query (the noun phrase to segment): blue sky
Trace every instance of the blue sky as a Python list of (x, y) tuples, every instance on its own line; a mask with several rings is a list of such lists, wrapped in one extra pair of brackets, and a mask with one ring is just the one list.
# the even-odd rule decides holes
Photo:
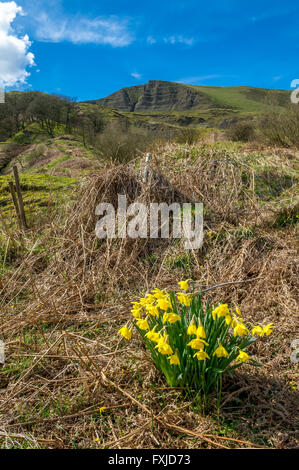
[[(75, 97), (79, 100), (101, 98), (123, 87), (145, 83), (149, 80), (164, 80), (201, 85), (230, 86), (249, 85), (258, 87), (290, 89), (291, 80), (299, 78), (299, 0), (279, 1), (257, 0), (215, 0), (211, 2), (198, 0), (176, 1), (151, 0), (147, 2), (115, 0), (48, 0), (15, 0), (15, 5), (21, 8), (10, 23), (10, 29), (6, 37), (14, 37), (21, 41), (27, 35), (24, 55), (17, 64), (7, 62), (14, 59), (14, 52), (6, 55), (11, 58), (0, 64), (0, 75), (5, 72), (5, 67), (10, 67), (10, 88), (30, 89), (62, 94)], [(16, 68), (21, 78), (13, 85)]]

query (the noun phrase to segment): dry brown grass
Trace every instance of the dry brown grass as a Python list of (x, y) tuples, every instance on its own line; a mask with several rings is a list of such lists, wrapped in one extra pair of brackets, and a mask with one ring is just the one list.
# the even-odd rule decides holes
[[(94, 448), (204, 448), (269, 447), (289, 448), (296, 446), (296, 408), (298, 404), (298, 391), (290, 389), (289, 381), (296, 381), (296, 366), (290, 362), (290, 342), (296, 338), (298, 261), (295, 223), (275, 225), (282, 210), (295, 205), (295, 161), (283, 152), (270, 151), (266, 154), (217, 150), (211, 146), (190, 146), (166, 145), (155, 155), (149, 185), (142, 184), (142, 167), (139, 160), (126, 165), (107, 167), (85, 178), (75, 197), (75, 203), (69, 203), (37, 232), (21, 235), (2, 225), (2, 235), (19, 251), (12, 270), (5, 270), (0, 279), (0, 337), (6, 344), (6, 364), (0, 371), (0, 442), (2, 447)], [(174, 289), (181, 278), (193, 279), (197, 290), (225, 282), (256, 279), (248, 283), (227, 285), (203, 294), (214, 303), (220, 299), (239, 306), (245, 319), (275, 324), (273, 335), (252, 347), (253, 353), (264, 366), (257, 371), (249, 366), (225, 381), (222, 406), (218, 414), (213, 396), (206, 416), (202, 416), (195, 405), (178, 390), (170, 389), (152, 363), (137, 336), (129, 343), (120, 340), (116, 330), (130, 317), (129, 304), (141, 293), (155, 287)], [(98, 241), (94, 233), (96, 218), (93, 211), (99, 202), (110, 202), (117, 206), (117, 194), (126, 194), (129, 202), (202, 201), (205, 208), (205, 241), (202, 249), (186, 253), (182, 242), (171, 240), (137, 240), (125, 239)]]

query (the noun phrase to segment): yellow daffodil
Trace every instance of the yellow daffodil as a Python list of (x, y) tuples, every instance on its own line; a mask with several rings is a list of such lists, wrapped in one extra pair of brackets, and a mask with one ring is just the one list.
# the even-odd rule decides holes
[(164, 298), (160, 298), (162, 299), (158, 299), (158, 306), (161, 310), (166, 311), (170, 309), (171, 307), (171, 303), (169, 302), (170, 301)]
[(257, 326), (252, 329), (252, 336), (259, 336), (263, 337), (264, 335), (263, 328), (261, 326)]
[(202, 338), (204, 339), (206, 338), (206, 334), (203, 326), (200, 324), (197, 329), (196, 332), (196, 334), (198, 338)]
[(250, 356), (245, 352), (240, 350), (238, 357), (235, 359), (240, 362), (245, 362), (249, 360), (250, 358)]
[(242, 318), (242, 315), (240, 310), (237, 306), (236, 308), (236, 312), (238, 316), (240, 319), (240, 320), (244, 320)]
[(273, 323), (270, 323), (264, 327), (263, 328), (263, 333), (267, 336), (269, 336), (272, 332), (273, 327)]
[(197, 332), (197, 328), (194, 320), (194, 317), (193, 317), (187, 329), (187, 334), (190, 335), (196, 335)]
[(186, 306), (190, 306), (191, 302), (192, 299), (190, 294), (181, 293), (177, 293), (177, 297), (179, 302), (184, 305)]
[(139, 302), (142, 307), (146, 305), (148, 302), (147, 298), (146, 297), (142, 297), (141, 299), (140, 297), (140, 302)]
[(200, 350), (196, 352), (193, 357), (196, 357), (199, 361), (207, 359), (210, 359), (208, 355), (205, 351), (201, 350)]
[(221, 345), (221, 342), (213, 354), (214, 357), (215, 355), (219, 358), (224, 357), (228, 357), (228, 353), (225, 348)]
[(227, 325), (231, 325), (230, 324), (232, 320), (232, 317), (230, 315), (226, 315), (225, 317), (225, 321)]
[(173, 312), (169, 312), (171, 313), (165, 313), (163, 316), (163, 323), (169, 322), (170, 323), (176, 323), (176, 322), (181, 320), (181, 317)]
[(149, 327), (148, 323), (147, 318), (145, 319), (138, 319), (136, 323), (137, 326), (142, 330), (148, 330), (149, 328)]
[(166, 355), (172, 355), (173, 353), (173, 351), (171, 347), (168, 343), (168, 335), (166, 338), (162, 337), (159, 340), (158, 344), (155, 346), (161, 354)]
[(160, 289), (157, 288), (152, 291), (155, 294), (153, 294), (156, 299), (161, 299), (166, 297), (166, 296), (165, 292), (160, 290)]
[(182, 281), (178, 282), (178, 284), (182, 290), (186, 291), (190, 288), (189, 287), (188, 281)]
[(139, 307), (135, 307), (131, 310), (132, 316), (133, 316), (137, 319), (140, 319), (141, 317), (141, 311)]
[(227, 304), (221, 304), (212, 311), (212, 316), (214, 321), (216, 318), (216, 317), (218, 318), (229, 315), (229, 309)]
[(122, 327), (118, 332), (119, 334), (128, 340), (130, 340), (132, 336), (132, 330), (131, 330), (126, 327)]
[(168, 359), (170, 362), (170, 364), (175, 365), (180, 365), (179, 357), (178, 357), (177, 353), (174, 354), (168, 357)]
[(151, 316), (156, 317), (158, 318), (159, 316), (159, 312), (158, 307), (151, 304), (147, 304), (145, 308), (146, 308), (146, 310)]
[(201, 338), (197, 338), (192, 340), (188, 343), (188, 346), (193, 347), (191, 348), (200, 350), (204, 348), (204, 345), (208, 346), (209, 344), (202, 339)]
[(249, 333), (249, 331), (245, 325), (241, 323), (239, 323), (235, 326), (234, 331), (234, 336), (241, 336), (245, 335)]
[(155, 296), (149, 293), (149, 294), (146, 295), (147, 304), (153, 304), (156, 300)]
[(157, 343), (159, 342), (160, 337), (159, 333), (156, 332), (155, 329), (157, 326), (157, 325), (145, 335), (149, 340), (154, 342)]

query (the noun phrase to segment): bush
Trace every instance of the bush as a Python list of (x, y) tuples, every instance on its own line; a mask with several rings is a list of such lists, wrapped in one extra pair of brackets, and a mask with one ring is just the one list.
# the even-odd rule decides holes
[(47, 147), (46, 145), (41, 143), (41, 144), (36, 145), (30, 152), (26, 154), (25, 159), (27, 163), (33, 164), (37, 162), (41, 156), (43, 156), (46, 151), (47, 151)]
[[(221, 396), (222, 377), (226, 374), (231, 375), (231, 371), (241, 366), (245, 362), (255, 366), (260, 365), (246, 351), (250, 344), (256, 341), (258, 336), (269, 335), (272, 331), (273, 325), (250, 327), (244, 323), (238, 307), (235, 314), (231, 312), (226, 304), (222, 304), (215, 307), (202, 304), (201, 295), (193, 295), (185, 293), (189, 287), (185, 280), (179, 283), (184, 292), (174, 293), (155, 289), (137, 302), (133, 302), (132, 314), (135, 319), (134, 325), (141, 336), (157, 368), (162, 371), (170, 387), (182, 387), (190, 392), (201, 393), (206, 404), (207, 395), (217, 390), (218, 400)], [(119, 334), (130, 340), (133, 331), (126, 326), (119, 330)]]
[(259, 128), (263, 137), (267, 143), (277, 145), (290, 147), (294, 146), (299, 148), (299, 104), (291, 104), (287, 110), (279, 113), (272, 113), (262, 116), (259, 121)]
[(201, 135), (199, 131), (193, 128), (187, 128), (185, 129), (181, 129), (176, 135), (175, 141), (180, 144), (186, 144), (191, 145), (195, 143), (200, 139)]
[(232, 127), (227, 130), (226, 134), (229, 139), (233, 141), (236, 141), (247, 142), (253, 139), (255, 134), (254, 128), (252, 124), (243, 122), (243, 123), (239, 122)]
[(129, 129), (124, 131), (120, 124), (111, 123), (106, 126), (104, 131), (95, 138), (95, 149), (98, 156), (112, 162), (125, 163), (137, 157), (139, 153), (144, 151), (152, 144), (152, 139), (147, 135)]

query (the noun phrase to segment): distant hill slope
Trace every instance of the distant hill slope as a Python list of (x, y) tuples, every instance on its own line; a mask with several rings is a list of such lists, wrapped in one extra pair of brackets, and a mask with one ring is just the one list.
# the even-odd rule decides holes
[(124, 88), (102, 99), (88, 101), (88, 103), (100, 105), (104, 107), (113, 108), (125, 112), (154, 112), (200, 110), (216, 109), (237, 110), (245, 112), (261, 112), (272, 106), (285, 107), (289, 101), (290, 92), (283, 90), (262, 89), (250, 87), (218, 87), (194, 86), (171, 82), (150, 80), (147, 84)]

